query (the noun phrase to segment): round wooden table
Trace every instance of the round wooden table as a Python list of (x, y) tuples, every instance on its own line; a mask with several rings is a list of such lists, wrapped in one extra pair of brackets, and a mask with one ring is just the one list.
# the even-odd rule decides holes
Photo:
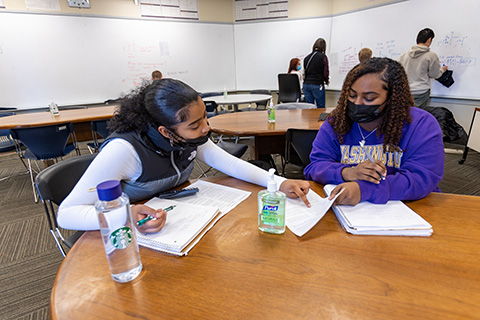
[[(433, 193), (422, 200), (405, 202), (433, 226), (433, 236), (425, 237), (358, 236), (347, 234), (341, 227), (331, 209), (304, 237), (298, 238), (287, 229), (284, 235), (265, 234), (257, 229), (257, 193), (262, 187), (226, 177), (206, 179), (213, 182), (235, 187), (252, 192), (251, 196), (222, 218), (196, 245), (185, 258), (170, 256), (141, 247), (140, 252), (144, 268), (138, 278), (123, 285), (112, 280), (99, 231), (86, 232), (72, 248), (59, 269), (52, 292), (50, 310), (52, 319), (328, 319), (471, 319), (480, 315), (480, 219), (478, 213), (480, 197)], [(311, 187), (323, 196), (322, 187), (312, 182)]]
[(316, 109), (304, 109), (276, 110), (276, 123), (269, 123), (267, 120), (267, 111), (260, 111), (240, 112), (223, 114), (209, 118), (210, 127), (213, 132), (220, 134), (235, 136), (254, 136), (254, 148), (252, 158), (257, 159), (262, 155), (267, 155), (281, 153), (285, 150), (285, 135), (287, 130), (291, 128), (296, 129), (313, 129), (318, 130), (324, 121), (318, 121), (321, 112), (326, 112), (324, 108)]

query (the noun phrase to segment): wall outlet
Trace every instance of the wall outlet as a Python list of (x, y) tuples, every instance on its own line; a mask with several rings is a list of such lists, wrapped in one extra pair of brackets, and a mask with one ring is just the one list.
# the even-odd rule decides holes
[(67, 0), (68, 2), (69, 7), (84, 8), (90, 8), (90, 0)]

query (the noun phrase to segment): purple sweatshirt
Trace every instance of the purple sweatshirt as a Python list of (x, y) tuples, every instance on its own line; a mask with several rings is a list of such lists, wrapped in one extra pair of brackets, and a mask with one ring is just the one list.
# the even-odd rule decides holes
[[(388, 153), (383, 153), (383, 134), (379, 137), (374, 133), (368, 136), (365, 141), (366, 151), (375, 159), (379, 159), (384, 162), (387, 168), (387, 175), (385, 180), (381, 180), (378, 185), (367, 181), (357, 181), (361, 191), (361, 200), (379, 204), (383, 204), (390, 200), (416, 200), (426, 196), (433, 191), (440, 191), (437, 186), (443, 177), (444, 163), (445, 156), (441, 130), (437, 121), (431, 114), (421, 109), (411, 107), (410, 112), (413, 122), (404, 125), (399, 146), (402, 152)], [(341, 174), (342, 168), (351, 167), (368, 160), (359, 143), (363, 139), (360, 130), (366, 138), (369, 133), (354, 122), (351, 130), (344, 136), (344, 144), (340, 145), (330, 124), (326, 120), (317, 134), (310, 157), (311, 163), (305, 168), (304, 173), (306, 179), (315, 181), (321, 184), (339, 184), (345, 182)]]

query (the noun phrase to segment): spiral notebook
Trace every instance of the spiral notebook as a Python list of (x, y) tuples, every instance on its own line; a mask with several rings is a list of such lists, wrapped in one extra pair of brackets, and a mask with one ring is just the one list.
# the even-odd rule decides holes
[(194, 246), (199, 239), (210, 229), (209, 225), (216, 223), (215, 219), (220, 212), (217, 207), (194, 204), (172, 200), (164, 199), (154, 198), (144, 204), (155, 209), (164, 208), (175, 205), (174, 209), (167, 213), (167, 219), (165, 225), (159, 232), (151, 234), (145, 234), (137, 232), (139, 245), (152, 249), (179, 256), (186, 255), (189, 249)]

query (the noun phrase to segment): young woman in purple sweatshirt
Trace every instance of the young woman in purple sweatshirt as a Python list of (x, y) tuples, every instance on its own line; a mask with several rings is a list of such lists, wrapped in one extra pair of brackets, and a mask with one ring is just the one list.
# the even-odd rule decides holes
[(331, 194), (331, 198), (343, 189), (342, 194), (337, 198), (336, 203), (354, 205), (362, 201), (382, 204), (390, 200), (413, 200), (423, 198), (433, 191), (439, 191), (438, 184), (443, 177), (444, 161), (444, 149), (441, 130), (436, 119), (426, 111), (414, 107), (407, 76), (402, 66), (396, 61), (386, 58), (374, 58), (353, 68), (346, 77), (337, 106), (321, 127), (313, 144), (313, 148), (310, 156), (311, 162), (305, 169), (304, 174), (306, 178), (323, 184), (338, 184)]

